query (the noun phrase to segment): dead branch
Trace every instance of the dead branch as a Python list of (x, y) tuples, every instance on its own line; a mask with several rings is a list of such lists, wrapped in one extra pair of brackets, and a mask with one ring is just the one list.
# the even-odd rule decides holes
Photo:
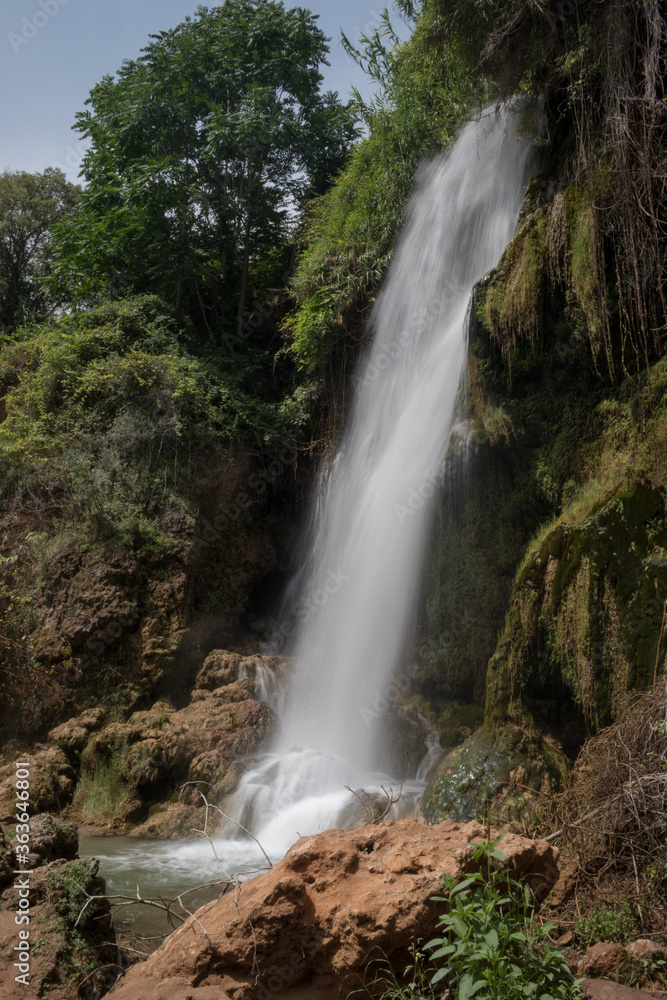
[[(369, 818), (370, 823), (374, 825), (380, 825), (386, 817), (393, 805), (397, 804), (401, 800), (405, 778), (399, 779), (399, 786), (398, 793), (395, 798), (390, 787), (390, 791), (381, 786), (382, 791), (386, 799), (386, 805), (382, 812), (376, 816), (375, 811), (375, 804), (370, 793), (363, 789), (359, 792), (346, 785), (345, 788), (357, 798)], [(367, 803), (362, 799), (362, 795), (366, 797)]]
[(636, 698), (618, 721), (586, 742), (575, 765), (571, 786), (555, 797), (551, 812), (551, 826), (557, 828), (545, 838), (549, 842), (564, 836), (583, 874), (601, 873), (613, 869), (625, 872), (635, 885), (638, 903), (648, 890), (653, 896), (660, 889), (650, 872), (664, 871), (667, 864), (667, 687), (662, 679), (652, 690)]

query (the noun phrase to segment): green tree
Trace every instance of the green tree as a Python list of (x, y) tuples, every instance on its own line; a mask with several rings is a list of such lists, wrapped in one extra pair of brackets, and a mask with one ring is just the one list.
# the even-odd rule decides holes
[(280, 257), (305, 198), (323, 190), (345, 160), (350, 143), (356, 134), (352, 112), (331, 93), (322, 94), (319, 67), (328, 52), (327, 40), (311, 13), (270, 0), (227, 0), (221, 7), (200, 7), (195, 16), (174, 29), (154, 35), (138, 60), (125, 62), (115, 78), (107, 76), (92, 90), (86, 111), (78, 114), (75, 128), (91, 142), (82, 167), (87, 186), (79, 212), (60, 228), (53, 287), (78, 302), (130, 292), (158, 292), (213, 336), (232, 332), (243, 321), (253, 269), (274, 258), (281, 272)]
[(49, 272), (51, 251), (51, 236), (54, 224), (74, 208), (79, 196), (79, 189), (66, 181), (63, 172), (50, 168), (42, 173), (32, 173), (6, 171), (0, 175), (0, 331), (10, 332), (27, 319), (45, 315), (53, 305), (42, 295), (41, 280)]
[[(358, 317), (367, 313), (388, 265), (405, 206), (420, 162), (448, 145), (477, 102), (486, 96), (487, 82), (481, 74), (472, 74), (449, 44), (438, 48), (423, 43), (433, 28), (431, 15), (417, 18), (411, 38), (404, 43), (393, 26), (388, 10), (383, 11), (373, 32), (361, 36), (357, 48), (343, 34), (343, 44), (350, 56), (363, 68), (375, 87), (372, 99), (365, 102), (357, 90), (354, 105), (367, 130), (367, 136), (355, 146), (335, 185), (311, 205), (302, 234), (302, 251), (292, 283), (298, 306), (289, 319), (292, 336), (292, 352), (300, 366), (312, 373), (336, 373), (358, 334)], [(402, 0), (395, 5), (407, 21), (415, 18), (414, 6)]]

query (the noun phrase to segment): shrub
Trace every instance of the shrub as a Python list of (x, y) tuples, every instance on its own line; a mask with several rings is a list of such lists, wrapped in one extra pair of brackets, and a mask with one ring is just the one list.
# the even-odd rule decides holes
[(629, 903), (616, 900), (613, 906), (594, 909), (590, 915), (583, 915), (576, 921), (575, 932), (581, 943), (585, 947), (601, 941), (623, 943), (629, 940), (636, 931), (637, 917)]
[(98, 819), (111, 819), (118, 815), (120, 804), (130, 789), (124, 774), (127, 754), (127, 746), (112, 749), (107, 761), (97, 761), (93, 770), (84, 769), (75, 794), (76, 800), (81, 803), (82, 816)]
[[(590, 873), (613, 872), (617, 877), (633, 880), (638, 890), (634, 903), (640, 924), (649, 921), (651, 911), (663, 909), (667, 900), (667, 694), (664, 676), (649, 691), (641, 694), (635, 693), (619, 720), (587, 741), (578, 757), (569, 787), (552, 801), (551, 827), (567, 833), (569, 845), (582, 871)], [(598, 911), (578, 931), (584, 937), (609, 940), (622, 940), (618, 937), (603, 937), (610, 933), (629, 934), (630, 923), (636, 922), (628, 904), (624, 908), (614, 907), (612, 911)]]
[(488, 871), (478, 871), (458, 881), (443, 877), (448, 896), (434, 898), (449, 902), (450, 910), (439, 918), (439, 926), (444, 933), (424, 946), (431, 951), (431, 960), (440, 966), (431, 977), (431, 986), (446, 981), (459, 1000), (475, 996), (480, 1000), (513, 1000), (530, 996), (544, 1000), (570, 1000), (579, 994), (578, 987), (560, 951), (547, 943), (553, 924), (548, 921), (541, 923), (536, 920), (536, 901), (529, 887), (522, 885), (497, 866), (496, 862), (505, 860), (494, 842), (477, 845), (474, 856)]
[(313, 203), (301, 237), (302, 251), (292, 285), (299, 305), (287, 323), (293, 339), (292, 351), (299, 364), (312, 373), (320, 368), (337, 341), (350, 336), (347, 319), (365, 311), (374, 296), (391, 258), (392, 249), (420, 161), (447, 147), (477, 100), (486, 97), (486, 80), (464, 73), (455, 48), (441, 48), (436, 52), (423, 44), (433, 20), (428, 12), (418, 19), (410, 42), (401, 44), (385, 11), (381, 23), (369, 36), (362, 36), (360, 51), (346, 41), (348, 52), (371, 77), (376, 89), (373, 101), (366, 105), (357, 93), (356, 107), (369, 133), (355, 148), (334, 187)]
[[(443, 995), (441, 991), (446, 986), (446, 995), (454, 1000), (526, 1000), (575, 1000), (580, 997), (579, 980), (575, 980), (558, 949), (547, 943), (553, 923), (538, 921), (536, 900), (530, 888), (521, 884), (498, 866), (505, 856), (497, 848), (499, 838), (495, 841), (476, 845), (474, 857), (482, 869), (457, 881), (443, 875), (446, 895), (433, 898), (448, 905), (450, 909), (439, 918), (438, 926), (442, 933), (419, 949), (414, 949), (415, 964), (407, 968), (405, 977), (411, 980), (402, 986), (391, 971), (377, 971), (366, 993), (375, 996), (380, 987), (382, 1000), (432, 1000)], [(426, 951), (430, 952), (430, 967), (425, 966), (422, 955)]]

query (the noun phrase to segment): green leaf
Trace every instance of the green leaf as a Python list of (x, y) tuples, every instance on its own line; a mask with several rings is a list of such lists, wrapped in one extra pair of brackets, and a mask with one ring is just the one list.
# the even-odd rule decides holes
[(443, 938), (435, 938), (423, 945), (422, 946), (423, 948), (428, 949), (439, 946), (443, 944)]
[(487, 986), (486, 980), (477, 980), (476, 982), (471, 974), (467, 974), (460, 980), (458, 996), (458, 1000), (468, 1000), (482, 989)]
[(494, 950), (497, 950), (499, 946), (499, 939), (497, 931), (495, 929), (491, 929), (491, 930), (484, 934), (484, 939), (489, 947)]
[(448, 956), (456, 952), (457, 949), (455, 945), (449, 945), (445, 947), (441, 948), (431, 954), (431, 960), (434, 961), (440, 958)]
[(477, 873), (471, 876), (456, 884), (456, 885), (452, 890), (450, 895), (453, 896), (460, 893), (472, 885), (480, 882), (480, 875)]
[(448, 975), (450, 970), (446, 968), (437, 971), (431, 979), (431, 985), (435, 985), (443, 979)]

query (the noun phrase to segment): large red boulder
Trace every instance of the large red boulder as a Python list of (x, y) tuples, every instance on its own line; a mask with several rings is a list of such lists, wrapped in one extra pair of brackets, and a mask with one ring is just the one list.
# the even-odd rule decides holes
[[(337, 998), (358, 987), (370, 960), (383, 954), (395, 969), (402, 969), (409, 960), (411, 944), (432, 938), (442, 906), (431, 898), (442, 890), (442, 873), (457, 877), (474, 867), (472, 843), (484, 840), (486, 832), (478, 823), (458, 824), (450, 821), (430, 827), (411, 819), (352, 831), (335, 830), (300, 839), (275, 867), (199, 910), (196, 915), (171, 935), (148, 961), (131, 969), (113, 993), (114, 1000), (151, 1000), (162, 996), (171, 1000), (207, 1000), (206, 988), (217, 988), (219, 998), (258, 1000), (278, 996), (324, 1000)], [(513, 874), (538, 886), (552, 886), (558, 877), (557, 849), (546, 843), (508, 834), (499, 845)]]

